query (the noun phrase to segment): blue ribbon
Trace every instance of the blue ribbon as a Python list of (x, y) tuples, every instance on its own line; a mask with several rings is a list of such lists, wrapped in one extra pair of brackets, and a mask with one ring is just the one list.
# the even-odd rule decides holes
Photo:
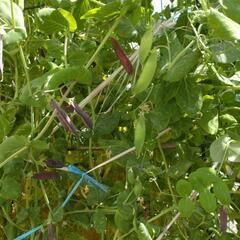
[(82, 171), (73, 165), (69, 165), (68, 168), (69, 172), (71, 172), (78, 175), (83, 176), (86, 181), (90, 184), (100, 189), (105, 192), (109, 191), (108, 190), (108, 187), (106, 185), (102, 184), (101, 184), (93, 178), (86, 173)]
[(20, 240), (24, 239), (33, 233), (41, 229), (42, 227), (42, 225), (40, 225), (23, 234), (15, 238), (15, 240)]
[[(81, 183), (85, 180), (90, 184), (100, 189), (105, 192), (109, 191), (108, 190), (108, 187), (105, 185), (101, 184), (93, 178), (88, 175), (87, 173), (82, 171), (76, 167), (72, 165), (70, 165), (67, 167), (69, 172), (76, 174), (81, 176), (67, 196), (63, 203), (62, 204), (59, 209), (62, 208), (64, 208), (71, 198)], [(20, 240), (24, 239), (33, 233), (41, 229), (43, 225), (40, 225), (23, 234), (14, 239), (16, 240)]]

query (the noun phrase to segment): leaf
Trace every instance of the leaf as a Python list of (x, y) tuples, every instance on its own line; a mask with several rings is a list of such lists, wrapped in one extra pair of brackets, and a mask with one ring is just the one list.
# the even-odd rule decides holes
[(71, 14), (71, 13), (63, 9), (57, 9), (46, 7), (48, 8), (43, 8), (38, 11), (37, 15), (38, 17), (37, 22), (39, 29), (45, 33), (46, 34), (52, 34), (61, 31), (69, 30), (70, 31), (75, 31), (77, 27), (77, 24), (74, 18)]
[[(198, 62), (200, 55), (198, 51), (196, 50), (189, 50), (180, 58), (178, 58), (178, 54), (175, 59), (171, 62), (166, 74), (163, 76), (164, 80), (170, 82), (174, 82), (182, 80), (194, 67)], [(185, 51), (185, 49), (181, 50), (184, 51)], [(184, 62), (183, 60), (184, 58)]]
[(106, 135), (110, 133), (115, 129), (117, 128), (119, 121), (120, 117), (119, 113), (116, 112), (112, 114), (103, 114), (99, 116), (96, 122), (94, 130), (95, 134), (95, 135), (100, 136)]
[(240, 9), (240, 5), (238, 0), (219, 0), (219, 1), (222, 6), (224, 12), (228, 17), (237, 22), (240, 23), (240, 14), (239, 16)]
[(193, 189), (193, 188), (190, 182), (186, 180), (179, 180), (176, 185), (176, 190), (178, 194), (182, 196), (186, 196), (186, 197), (190, 195)]
[(220, 180), (215, 183), (214, 182), (213, 191), (216, 197), (221, 203), (225, 205), (229, 205), (231, 203), (231, 199), (230, 192), (226, 184), (220, 179)]
[(50, 90), (51, 90), (58, 88), (61, 84), (66, 84), (70, 82), (71, 81), (77, 81), (82, 84), (85, 84), (90, 85), (92, 79), (91, 72), (84, 67), (80, 66), (81, 67), (69, 67), (61, 69), (58, 69), (58, 71), (56, 71), (45, 85), (45, 89)]
[(103, 233), (105, 230), (107, 223), (107, 219), (105, 215), (102, 210), (97, 210), (93, 215), (93, 222), (95, 230), (99, 233)]
[(8, 158), (10, 156), (22, 148), (26, 146), (28, 142), (26, 137), (20, 136), (13, 136), (6, 138), (0, 145), (0, 162), (2, 162)]
[(218, 131), (219, 123), (218, 118), (218, 114), (213, 111), (208, 111), (210, 112), (204, 112), (202, 117), (199, 122), (200, 126), (208, 133), (212, 135), (216, 134)]
[(0, 115), (0, 141), (2, 141), (2, 139), (6, 136), (7, 136), (11, 129), (11, 125), (7, 118), (3, 115)]
[(210, 193), (209, 191), (205, 189), (205, 190), (200, 193), (200, 195), (199, 200), (201, 205), (204, 209), (206, 212), (210, 213), (215, 211), (217, 205), (216, 204), (216, 199), (214, 195), (215, 194)]
[(0, 25), (4, 25), (5, 32), (3, 38), (4, 36), (4, 45), (17, 44), (19, 43), (27, 37), (27, 35), (25, 27), (23, 13), (21, 9), (17, 4), (13, 2), (13, 6), (14, 24), (15, 26), (11, 25), (13, 24), (11, 10), (11, 1), (7, 0), (1, 0), (0, 3)]
[(74, 32), (77, 28), (77, 23), (74, 17), (73, 17), (71, 13), (63, 9), (58, 9), (58, 10), (62, 15), (68, 22), (69, 31), (72, 32)]
[(220, 162), (221, 163), (226, 159), (227, 155), (227, 153), (231, 139), (228, 135), (225, 135), (215, 140), (210, 146), (210, 156), (212, 160), (212, 161), (216, 162)]
[(238, 141), (231, 141), (231, 142), (228, 147), (228, 161), (233, 162), (240, 162), (240, 142)]
[(106, 19), (113, 17), (116, 15), (117, 15), (120, 13), (119, 9), (120, 5), (120, 1), (112, 1), (98, 8), (93, 8), (89, 10), (82, 16), (81, 15), (81, 19), (84, 19), (95, 18), (99, 20)]
[(180, 200), (178, 204), (178, 209), (182, 217), (190, 217), (192, 214), (195, 208), (195, 205), (193, 201), (188, 198), (184, 198)]
[(21, 184), (17, 181), (11, 176), (6, 176), (1, 182), (0, 196), (6, 200), (14, 200), (16, 201), (21, 195), (22, 190), (21, 188)]
[(237, 61), (240, 57), (240, 51), (237, 46), (233, 43), (229, 42), (220, 42), (222, 43), (217, 43), (213, 45), (210, 46), (210, 49), (212, 53), (214, 61), (218, 63), (228, 64)]
[(137, 233), (138, 235), (138, 239), (141, 240), (152, 240), (152, 238), (145, 224), (141, 222), (139, 225)]
[(31, 146), (34, 150), (41, 151), (47, 150), (49, 148), (49, 144), (47, 142), (40, 140), (35, 140), (30, 143), (30, 148)]
[(236, 22), (229, 18), (227, 16), (212, 8), (210, 8), (210, 11), (208, 17), (208, 23), (209, 25), (213, 30), (216, 36), (224, 40), (240, 40), (240, 25)]
[(139, 156), (142, 150), (144, 144), (146, 132), (145, 121), (144, 116), (140, 116), (136, 121), (135, 119), (135, 123), (134, 140), (134, 144), (136, 149), (136, 153), (138, 157)]
[(185, 80), (181, 82), (176, 98), (177, 103), (178, 105), (184, 113), (193, 114), (197, 113), (202, 107), (203, 101), (201, 88), (195, 83), (191, 81), (190, 81)]

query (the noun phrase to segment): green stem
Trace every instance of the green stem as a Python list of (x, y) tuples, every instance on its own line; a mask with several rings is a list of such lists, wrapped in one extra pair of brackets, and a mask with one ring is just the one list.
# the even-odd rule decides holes
[(90, 67), (90, 66), (95, 59), (97, 55), (102, 48), (103, 47), (110, 36), (119, 23), (121, 18), (120, 16), (114, 23), (108, 32), (103, 39), (95, 52), (91, 58), (86, 65), (86, 68)]
[(166, 174), (166, 178), (169, 189), (174, 203), (176, 206), (176, 199), (174, 194), (173, 191), (170, 179), (168, 175), (168, 167), (164, 152), (163, 151), (160, 143), (159, 142), (158, 140), (158, 146), (160, 153), (162, 157), (165, 168)]
[(28, 69), (25, 57), (23, 51), (22, 47), (23, 46), (19, 45), (20, 58), (21, 58), (22, 63), (25, 74), (26, 77), (28, 90), (30, 95), (32, 95), (30, 80)]
[(24, 151), (28, 149), (28, 146), (25, 146), (23, 147), (10, 156), (2, 162), (0, 164), (0, 168), (1, 168), (10, 161), (16, 157), (20, 154), (24, 152)]
[(68, 50), (67, 52), (68, 44), (68, 32), (65, 32), (65, 36), (64, 47), (64, 62), (65, 68), (66, 68), (68, 64), (67, 58), (67, 54)]
[(3, 206), (0, 208), (2, 208), (3, 214), (7, 221), (13, 226), (21, 230), (21, 231), (25, 231), (27, 230), (19, 226), (15, 223), (13, 221), (5, 210)]

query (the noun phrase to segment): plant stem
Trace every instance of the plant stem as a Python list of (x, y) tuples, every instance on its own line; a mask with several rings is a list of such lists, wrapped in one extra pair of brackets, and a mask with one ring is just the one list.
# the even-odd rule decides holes
[(21, 58), (22, 63), (25, 74), (25, 78), (26, 76), (28, 90), (30, 95), (32, 95), (30, 80), (29, 73), (28, 74), (28, 69), (25, 57), (23, 51), (22, 47), (23, 46), (19, 45), (20, 58)]
[(160, 143), (158, 141), (158, 146), (160, 153), (162, 157), (165, 168), (166, 174), (167, 183), (172, 197), (173, 202), (176, 206), (176, 200), (175, 196), (173, 192), (172, 186), (168, 173), (168, 167), (164, 152), (163, 151)]

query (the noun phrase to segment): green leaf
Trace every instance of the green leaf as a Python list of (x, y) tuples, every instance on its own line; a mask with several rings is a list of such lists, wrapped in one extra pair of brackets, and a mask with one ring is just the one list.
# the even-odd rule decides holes
[(110, 18), (116, 16), (114, 15), (118, 15), (120, 13), (119, 9), (120, 3), (120, 1), (114, 1), (110, 2), (101, 7), (97, 8), (95, 8), (88, 10), (82, 17), (81, 15), (81, 19), (84, 19), (95, 18), (99, 20)]
[(17, 181), (11, 176), (6, 176), (1, 182), (0, 196), (5, 199), (8, 200), (17, 200), (21, 195), (21, 184)]
[(240, 141), (231, 141), (231, 142), (228, 147), (228, 160), (231, 162), (240, 162)]
[(193, 187), (191, 183), (189, 181), (185, 180), (179, 180), (176, 185), (176, 190), (179, 195), (184, 196), (189, 196), (191, 193), (193, 189)]
[(240, 14), (239, 16), (240, 9), (240, 5), (238, 0), (219, 0), (219, 1), (222, 6), (224, 13), (230, 18), (239, 23), (240, 23)]
[(93, 222), (95, 230), (99, 233), (103, 233), (105, 230), (107, 223), (107, 219), (105, 215), (102, 210), (97, 210), (93, 215)]
[(124, 232), (128, 232), (131, 229), (132, 225), (132, 220), (134, 216), (134, 214), (132, 206), (128, 205), (121, 205), (123, 206), (119, 206), (119, 207), (115, 214), (114, 219), (116, 225), (119, 230), (124, 233)]
[(38, 11), (37, 17), (38, 15), (38, 20), (37, 22), (39, 29), (45, 33), (46, 34), (52, 34), (61, 31), (69, 30), (70, 31), (75, 31), (77, 27), (77, 24), (74, 18), (71, 14), (71, 13), (63, 9), (60, 9), (56, 10), (53, 8), (43, 8)]
[(231, 139), (228, 135), (225, 135), (215, 140), (210, 146), (210, 156), (212, 160), (212, 161), (217, 162), (222, 162), (226, 159), (227, 155), (227, 153)]
[(0, 162), (2, 162), (7, 158), (25, 146), (28, 142), (26, 137), (20, 136), (13, 136), (6, 138), (0, 145)]
[(189, 81), (185, 80), (181, 82), (176, 98), (177, 103), (184, 113), (193, 114), (197, 113), (202, 107), (203, 101), (202, 96), (202, 92), (200, 87), (195, 83), (191, 81)]
[[(179, 58), (178, 55), (176, 57), (170, 64), (167, 72), (165, 76), (164, 74), (164, 80), (170, 82), (174, 82), (182, 80), (194, 67), (198, 62), (200, 56), (198, 51), (194, 50), (188, 50), (183, 56)], [(185, 51), (185, 50), (186, 49), (182, 50)], [(184, 62), (183, 60), (184, 58)]]
[(39, 140), (35, 140), (30, 143), (30, 147), (31, 147), (35, 150), (42, 151), (47, 150), (49, 148), (49, 144), (45, 141)]
[(221, 203), (225, 205), (229, 205), (231, 202), (231, 198), (229, 189), (225, 183), (221, 180), (220, 180), (216, 182), (213, 187), (213, 191), (216, 197)]
[(68, 27), (70, 32), (74, 32), (77, 28), (77, 23), (75, 19), (70, 12), (67, 11), (63, 9), (58, 9), (58, 10), (62, 15), (68, 22)]
[(182, 217), (190, 217), (192, 214), (195, 208), (195, 205), (193, 201), (192, 201), (188, 198), (184, 198), (180, 200), (178, 204), (178, 209)]
[(91, 72), (84, 67), (80, 67), (69, 67), (61, 69), (58, 69), (49, 80), (45, 86), (46, 89), (50, 90), (58, 88), (61, 84), (66, 84), (70, 82), (75, 80), (82, 84), (85, 84), (90, 85), (92, 80)]
[(0, 25), (4, 25), (5, 32), (3, 37), (4, 39), (4, 45), (17, 44), (19, 43), (27, 37), (27, 35), (25, 27), (23, 13), (21, 9), (17, 4), (13, 2), (14, 27), (13, 25), (11, 9), (11, 1), (7, 0), (1, 0), (0, 3)]
[(99, 116), (96, 122), (94, 129), (95, 135), (100, 136), (106, 135), (110, 133), (115, 129), (117, 128), (119, 121), (120, 117), (119, 113), (115, 112), (114, 114), (103, 114), (99, 115)]
[(219, 123), (218, 118), (218, 114), (213, 111), (208, 111), (210, 112), (204, 112), (202, 117), (199, 122), (200, 126), (208, 133), (212, 135), (216, 134), (218, 131)]
[(210, 213), (215, 211), (216, 207), (217, 207), (216, 203), (216, 199), (214, 195), (214, 194), (211, 193), (207, 190), (205, 190), (200, 193), (200, 195), (199, 200), (201, 205), (204, 209), (205, 211)]
[(228, 64), (237, 61), (239, 58), (240, 60), (240, 51), (236, 45), (234, 43), (230, 42), (220, 42), (222, 43), (217, 43), (213, 45), (210, 46), (210, 49), (212, 53), (214, 61), (218, 63)]
[(142, 150), (144, 144), (146, 132), (145, 121), (144, 116), (140, 116), (135, 122), (134, 140), (134, 144), (136, 149), (136, 153), (138, 157), (139, 156)]
[(210, 11), (208, 17), (208, 23), (209, 25), (213, 30), (216, 36), (224, 40), (240, 40), (240, 25), (236, 22), (229, 18), (227, 16), (212, 8), (210, 8)]
[(139, 225), (137, 233), (138, 235), (138, 239), (141, 240), (152, 240), (152, 238), (145, 224), (141, 222)]
[(11, 125), (7, 118), (3, 115), (0, 115), (0, 141), (2, 141), (2, 139), (6, 136), (7, 136), (11, 129)]

